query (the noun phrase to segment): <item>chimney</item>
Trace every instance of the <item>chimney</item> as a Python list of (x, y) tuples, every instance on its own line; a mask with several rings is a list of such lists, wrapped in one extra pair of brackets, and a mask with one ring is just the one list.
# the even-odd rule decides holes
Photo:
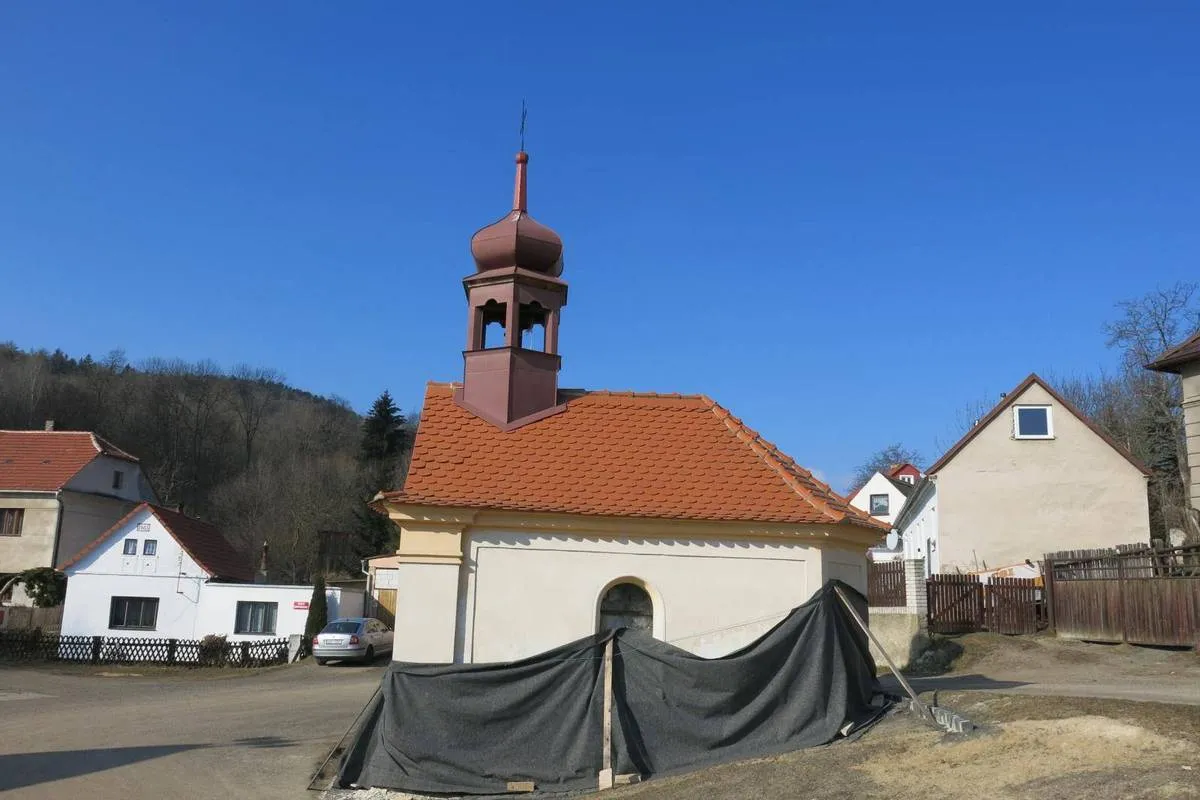
[(44, 426), (44, 431), (49, 432), (54, 432), (54, 420), (50, 419), (45, 421)]
[(269, 547), (268, 543), (264, 541), (262, 545), (258, 572), (255, 577), (255, 583), (264, 584), (268, 583), (268, 555)]

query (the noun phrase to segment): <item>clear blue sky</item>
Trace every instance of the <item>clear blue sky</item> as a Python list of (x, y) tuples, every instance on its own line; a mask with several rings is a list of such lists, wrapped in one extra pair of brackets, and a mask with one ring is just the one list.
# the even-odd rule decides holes
[(471, 271), (468, 237), (508, 209), (520, 100), (529, 98), (530, 211), (564, 237), (571, 295), (562, 326), (563, 386), (708, 393), (841, 489), (862, 457), (894, 440), (936, 457), (963, 406), (1006, 390), (1031, 371), (1078, 374), (1114, 364), (1100, 328), (1116, 302), (1200, 273), (1200, 5), (1186, 0), (1149, 3), (736, 3), (42, 2), (0, 4), (0, 340), (82, 354), (125, 348), (131, 360), (160, 356), (274, 366), (301, 388), (345, 397), (361, 411), (386, 387), (406, 409), (419, 405), (425, 380), (458, 378), (466, 313), (460, 279)]

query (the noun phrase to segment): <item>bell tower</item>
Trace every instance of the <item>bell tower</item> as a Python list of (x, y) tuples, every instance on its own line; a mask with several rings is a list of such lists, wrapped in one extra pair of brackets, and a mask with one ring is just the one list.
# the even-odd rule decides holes
[(463, 280), (468, 302), (467, 341), (465, 350), (463, 386), (455, 394), (456, 403), (506, 432), (565, 410), (558, 400), (558, 334), (561, 310), (567, 299), (567, 284), (561, 279), (563, 243), (556, 233), (533, 219), (527, 212), (527, 152), (517, 153), (513, 208), (506, 216), (474, 233), (470, 244), (477, 272)]

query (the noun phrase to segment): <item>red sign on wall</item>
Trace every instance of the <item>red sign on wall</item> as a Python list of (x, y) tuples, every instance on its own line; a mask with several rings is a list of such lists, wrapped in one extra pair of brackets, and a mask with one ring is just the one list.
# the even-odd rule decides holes
[(309, 609), (310, 605), (309, 601), (293, 601), (293, 610), (305, 610)]

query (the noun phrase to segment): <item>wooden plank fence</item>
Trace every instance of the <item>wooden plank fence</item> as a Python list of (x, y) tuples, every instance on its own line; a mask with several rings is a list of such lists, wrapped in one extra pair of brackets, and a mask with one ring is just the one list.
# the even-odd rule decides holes
[(1200, 546), (1154, 549), (1144, 545), (1127, 545), (1118, 547), (1047, 554), (1044, 571), (1052, 623), (1058, 635), (1063, 637), (1105, 642), (1168, 646), (1200, 646)]
[(904, 607), (907, 603), (904, 564), (903, 560), (868, 563), (868, 597), (869, 605), (875, 607)]
[(957, 634), (985, 631), (1006, 634), (1031, 634), (1046, 626), (1047, 622), (1044, 603), (1036, 580), (1017, 578), (994, 578), (985, 585), (977, 575), (961, 574), (932, 575), (926, 582), (929, 631), (934, 633)]
[(1032, 634), (1047, 626), (1045, 605), (1042, 601), (1042, 592), (1035, 579), (1009, 578), (993, 578), (983, 586), (984, 624), (988, 631), (1005, 634)]
[(0, 632), (0, 661), (53, 661), (98, 664), (146, 664), (194, 667), (247, 667), (286, 663), (288, 654), (287, 638), (266, 640), (227, 642), (223, 637), (195, 640), (42, 635), (35, 632)]
[(926, 582), (929, 631), (933, 633), (952, 634), (975, 632), (983, 629), (983, 602), (982, 585), (978, 577), (973, 575), (937, 574), (929, 577)]

